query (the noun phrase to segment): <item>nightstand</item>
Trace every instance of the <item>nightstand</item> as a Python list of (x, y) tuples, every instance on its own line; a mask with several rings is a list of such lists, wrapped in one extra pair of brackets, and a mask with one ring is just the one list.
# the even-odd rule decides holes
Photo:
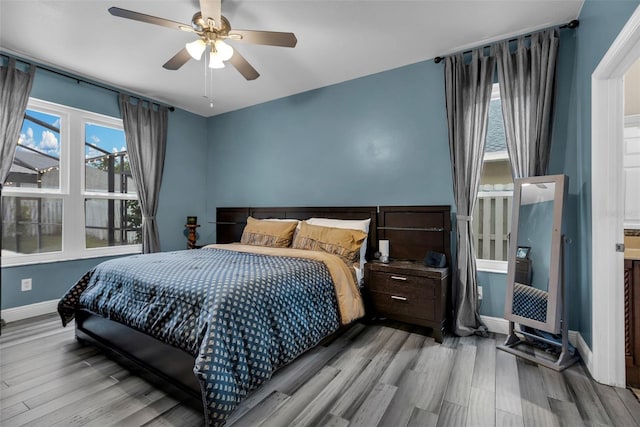
[(532, 274), (532, 270), (531, 261), (527, 258), (516, 258), (515, 271), (515, 282), (527, 285), (531, 285)]
[(408, 261), (392, 261), (388, 263), (368, 262), (365, 266), (365, 293), (370, 307), (378, 317), (384, 317), (412, 324), (433, 328), (433, 336), (437, 342), (441, 343), (447, 324), (447, 316), (450, 310), (449, 283), (448, 268), (429, 268), (420, 263)]

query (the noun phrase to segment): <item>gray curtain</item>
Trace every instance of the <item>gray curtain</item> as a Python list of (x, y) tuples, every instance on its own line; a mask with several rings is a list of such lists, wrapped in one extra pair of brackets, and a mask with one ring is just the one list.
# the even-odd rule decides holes
[(155, 216), (157, 211), (159, 193), (161, 185), (164, 165), (166, 146), (168, 111), (167, 107), (158, 106), (139, 100), (136, 104), (132, 104), (129, 96), (121, 94), (119, 98), (131, 168), (132, 175), (137, 187), (142, 217), (142, 253), (160, 252), (159, 234)]
[(483, 160), (487, 126), (489, 105), (491, 96), (495, 58), (483, 56), (482, 49), (473, 50), (470, 63), (466, 64), (461, 54), (448, 56), (445, 61), (445, 85), (450, 154), (452, 164), (454, 197), (457, 211), (457, 270), (453, 275), (455, 308), (453, 330), (457, 335), (465, 336), (479, 332), (486, 332), (486, 328), (481, 322), (478, 310), (477, 275), (475, 253), (472, 235), (471, 221), (478, 191)]
[(13, 58), (9, 58), (7, 65), (0, 67), (0, 188), (7, 178), (13, 161), (17, 144), (34, 78), (36, 66), (31, 65), (28, 71), (24, 72), (16, 68), (16, 60)]
[(545, 175), (548, 167), (551, 141), (551, 131), (555, 93), (556, 67), (559, 43), (557, 28), (531, 35), (530, 47), (526, 46), (525, 36), (518, 38), (516, 51), (511, 54), (509, 42), (502, 42), (496, 46), (497, 65), (507, 146), (514, 178)]

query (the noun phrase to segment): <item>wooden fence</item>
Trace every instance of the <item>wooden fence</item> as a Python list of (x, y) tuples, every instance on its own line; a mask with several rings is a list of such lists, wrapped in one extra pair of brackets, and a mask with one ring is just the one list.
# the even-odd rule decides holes
[(512, 214), (512, 191), (479, 191), (472, 222), (474, 237), (474, 242), (478, 259), (485, 259), (507, 261), (507, 246)]
[(10, 197), (3, 197), (2, 204), (3, 232), (7, 235), (18, 232), (17, 228), (20, 224), (20, 233), (26, 236), (35, 236), (40, 233), (45, 234), (59, 234), (62, 223), (62, 199), (45, 197), (21, 197), (18, 195)]
[[(50, 197), (3, 197), (2, 204), (3, 243), (7, 243), (11, 240), (37, 238), (39, 242), (41, 236), (54, 235), (61, 236), (63, 209), (63, 203), (62, 199)], [(109, 212), (107, 208), (107, 199), (86, 199), (85, 206), (86, 225), (84, 231), (86, 235), (98, 240), (108, 241), (110, 233), (121, 230), (123, 226), (121, 215), (124, 206), (119, 206), (114, 214), (112, 229), (108, 228), (109, 220)], [(138, 243), (138, 228), (132, 228), (125, 231), (124, 240), (119, 240), (118, 244), (133, 244)]]

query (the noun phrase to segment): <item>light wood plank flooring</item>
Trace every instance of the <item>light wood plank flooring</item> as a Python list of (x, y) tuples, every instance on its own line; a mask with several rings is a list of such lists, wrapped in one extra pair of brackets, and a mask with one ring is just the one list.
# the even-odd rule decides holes
[[(395, 324), (356, 324), (329, 344), (315, 348), (275, 374), (272, 380), (249, 396), (229, 421), (232, 426), (392, 426), (640, 426), (640, 404), (629, 390), (604, 386), (593, 381), (580, 363), (559, 374), (494, 348), (505, 337), (447, 337), (441, 346), (421, 330)], [(202, 426), (201, 411), (166, 393), (109, 359), (94, 347), (77, 344), (72, 327), (62, 328), (56, 315), (7, 324), (0, 338), (0, 425), (5, 426), (108, 426)]]

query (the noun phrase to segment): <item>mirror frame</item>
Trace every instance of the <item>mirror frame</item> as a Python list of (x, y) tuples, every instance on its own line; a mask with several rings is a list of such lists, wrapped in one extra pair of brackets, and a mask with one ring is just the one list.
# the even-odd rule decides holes
[[(562, 223), (564, 204), (567, 192), (568, 178), (564, 175), (550, 175), (515, 179), (514, 184), (514, 191), (512, 209), (511, 231), (509, 240), (507, 281), (504, 318), (516, 323), (552, 333), (560, 333), (562, 314), (562, 289), (564, 277), (563, 262), (563, 227)], [(553, 214), (549, 269), (549, 277), (546, 322), (542, 322), (513, 314), (512, 311), (516, 264), (516, 253), (518, 246), (518, 233), (519, 217), (523, 184), (531, 185), (555, 182)]]

